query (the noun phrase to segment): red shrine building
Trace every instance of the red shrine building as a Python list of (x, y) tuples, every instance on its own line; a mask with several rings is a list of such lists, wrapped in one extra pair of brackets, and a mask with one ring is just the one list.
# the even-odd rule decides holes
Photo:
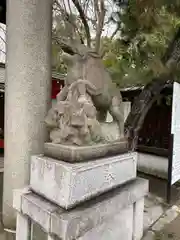
[(52, 72), (52, 92), (51, 97), (53, 102), (56, 98), (56, 96), (61, 90), (64, 86), (64, 83), (65, 75), (54, 72)]

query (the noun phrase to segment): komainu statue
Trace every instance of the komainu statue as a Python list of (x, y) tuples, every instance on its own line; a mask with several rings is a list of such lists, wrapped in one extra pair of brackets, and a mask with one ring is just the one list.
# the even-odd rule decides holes
[[(105, 143), (105, 142), (117, 140), (123, 137), (124, 127), (124, 117), (123, 112), (122, 97), (119, 90), (113, 82), (109, 74), (104, 68), (101, 57), (97, 53), (82, 47), (74, 56), (65, 56), (65, 60), (68, 65), (68, 70), (64, 88), (61, 91), (57, 96), (57, 103), (48, 113), (46, 120), (47, 125), (50, 129), (50, 138), (53, 143), (83, 146), (84, 145), (91, 145), (97, 143)], [(107, 113), (108, 111), (113, 119), (113, 123), (106, 123)], [(116, 134), (112, 135), (116, 132)]]

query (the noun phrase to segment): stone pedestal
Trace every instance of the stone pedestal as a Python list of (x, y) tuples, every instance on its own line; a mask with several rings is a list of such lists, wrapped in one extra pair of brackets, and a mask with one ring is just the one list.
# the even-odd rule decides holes
[(47, 235), (49, 240), (76, 240), (115, 240), (119, 239), (124, 240), (140, 240), (143, 234), (143, 221), (144, 197), (148, 191), (148, 181), (136, 177), (137, 153), (127, 153), (82, 163), (69, 163), (57, 160), (40, 155), (32, 157), (31, 162), (30, 186), (26, 189), (14, 191), (14, 208), (18, 211), (17, 218), (17, 227), (22, 223), (25, 229), (21, 229), (22, 233), (17, 229), (18, 237), (16, 240), (28, 240), (25, 236), (29, 235), (30, 221), (39, 225)]
[(30, 187), (33, 191), (64, 208), (67, 209), (81, 202), (89, 199), (111, 189), (121, 185), (126, 182), (136, 178), (137, 154), (135, 153), (125, 153), (127, 154), (116, 155), (118, 156), (109, 157), (81, 163), (70, 163), (59, 161), (43, 156), (33, 156), (31, 162), (31, 170)]
[[(29, 219), (34, 222), (40, 225), (43, 230), (47, 233), (49, 239), (53, 240), (57, 239), (68, 240), (72, 239), (87, 240), (115, 240), (119, 239), (124, 240), (140, 240), (143, 233), (143, 220), (144, 198), (148, 191), (148, 181), (146, 180), (137, 178), (122, 186), (105, 193), (100, 196), (87, 201), (73, 209), (68, 211), (46, 200), (42, 197), (32, 192), (25, 192), (21, 190), (16, 190), (14, 193), (14, 207), (18, 212), (17, 218), (19, 218), (17, 222), (23, 222), (23, 226), (27, 226), (27, 229), (21, 227), (21, 232), (22, 236), (26, 236), (29, 228)], [(22, 240), (20, 235), (16, 240)], [(29, 238), (24, 238), (23, 240), (27, 240)]]

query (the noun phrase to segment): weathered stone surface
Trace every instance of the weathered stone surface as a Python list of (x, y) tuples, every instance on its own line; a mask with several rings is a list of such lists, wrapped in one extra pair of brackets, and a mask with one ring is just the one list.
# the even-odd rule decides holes
[[(125, 240), (134, 240), (133, 236), (134, 226), (133, 222), (136, 217), (134, 208), (137, 201), (142, 199), (148, 192), (148, 181), (146, 180), (137, 178), (137, 179), (130, 182), (122, 186), (91, 200), (84, 203), (71, 210), (65, 210), (49, 202), (42, 197), (31, 193), (22, 195), (23, 202), (21, 207), (22, 213), (28, 216), (37, 223), (51, 235), (57, 235), (61, 240), (79, 239), (83, 240), (92, 239), (108, 239), (112, 240), (120, 239)], [(125, 230), (129, 228), (129, 232)], [(136, 240), (140, 240), (138, 237)], [(102, 237), (100, 236), (102, 232)]]
[(6, 57), (8, 63), (6, 66), (6, 76), (5, 127), (5, 146), (6, 146), (4, 166), (3, 211), (3, 223), (8, 228), (14, 228), (16, 216), (13, 206), (13, 190), (17, 188), (22, 188), (29, 183), (30, 161), (31, 154), (39, 154), (43, 152), (44, 143), (47, 137), (46, 127), (44, 121), (48, 109), (50, 105), (51, 83), (52, 83), (51, 72), (51, 52), (52, 40), (51, 36), (52, 22), (52, 0), (39, 0), (27, 1), (17, 0), (15, 1), (7, 0), (7, 41), (8, 49)]
[(47, 125), (50, 129), (50, 139), (53, 143), (60, 144), (69, 144), (81, 146), (84, 145), (92, 145), (95, 143), (99, 142), (103, 143), (107, 141), (106, 137), (102, 134), (103, 128), (101, 130), (101, 123), (105, 123), (108, 110), (113, 118), (113, 122), (117, 125), (119, 134), (119, 139), (124, 136), (124, 111), (122, 101), (122, 97), (119, 90), (116, 85), (112, 80), (109, 74), (105, 69), (100, 55), (97, 53), (81, 44), (73, 43), (77, 45), (73, 56), (66, 56), (68, 69), (64, 87), (57, 96), (57, 104), (48, 112), (46, 120)]
[(17, 220), (16, 225), (16, 240), (20, 240), (22, 239), (26, 240), (29, 239), (30, 235), (30, 223), (28, 217), (18, 212), (17, 215), (16, 222)]
[(124, 240), (139, 240), (142, 238), (133, 238), (133, 204), (125, 209), (116, 214), (102, 224), (96, 227), (89, 231), (83, 236), (77, 239), (80, 240), (115, 240), (119, 239)]
[(43, 227), (43, 228), (46, 232), (50, 232), (51, 224), (51, 213), (57, 209), (57, 206), (52, 204), (49, 202), (42, 199), (31, 193), (32, 194), (24, 194), (22, 200), (21, 210), (24, 215), (24, 213), (28, 216), (41, 226)]
[(120, 214), (121, 210), (126, 208), (134, 203), (139, 199), (143, 198), (143, 196), (147, 193), (148, 189), (148, 182), (143, 179), (137, 179), (133, 181), (124, 185), (124, 186), (120, 187), (97, 198), (85, 203), (82, 205), (71, 211), (67, 214), (66, 212), (62, 214), (58, 212), (52, 214), (52, 231), (58, 235), (62, 234), (62, 231), (60, 230), (59, 226), (63, 226), (67, 231), (63, 233), (67, 239), (73, 239), (73, 237), (82, 235), (99, 225), (103, 224), (106, 219), (110, 219), (118, 213)]
[(144, 207), (144, 198), (142, 198), (135, 203), (134, 204), (134, 211), (133, 228), (133, 240), (137, 240), (142, 238), (143, 234), (143, 223)]
[(135, 178), (136, 177), (137, 153), (128, 153), (126, 154), (118, 155), (113, 157), (105, 158), (83, 163), (76, 163), (72, 164), (65, 162), (59, 161), (49, 158), (41, 156), (33, 156), (31, 161), (31, 165), (30, 186), (34, 191), (44, 196), (51, 201), (55, 202), (58, 205), (67, 209), (78, 203), (91, 198)]
[[(30, 240), (52, 240), (52, 239), (48, 239), (47, 233), (44, 231), (42, 227), (34, 222), (32, 222), (31, 225), (31, 235), (32, 233), (31, 237), (32, 239)], [(54, 240), (54, 237), (53, 239)]]
[(166, 210), (166, 206), (164, 204), (162, 199), (155, 196), (151, 194), (147, 194), (149, 195), (145, 198), (144, 215), (144, 231), (147, 231), (152, 225), (155, 222), (163, 215)]
[(97, 158), (108, 156), (112, 156), (117, 154), (124, 153), (128, 151), (128, 144), (126, 139), (122, 139), (121, 141), (103, 144), (98, 144), (90, 146), (75, 146), (71, 145), (71, 146), (59, 144), (49, 143), (45, 143), (44, 146), (44, 152), (45, 156), (54, 158), (60, 160), (70, 162), (80, 162)]
[(29, 190), (29, 187), (25, 187), (27, 188), (19, 189), (15, 189), (13, 193), (13, 208), (20, 212), (21, 211), (22, 201), (22, 195), (32, 192)]

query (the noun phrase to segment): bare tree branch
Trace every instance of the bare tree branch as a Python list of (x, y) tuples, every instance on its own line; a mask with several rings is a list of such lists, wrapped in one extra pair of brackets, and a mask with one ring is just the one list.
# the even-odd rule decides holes
[(6, 31), (1, 25), (0, 23), (0, 28), (4, 33), (5, 35), (6, 33)]
[(0, 53), (1, 51), (5, 56), (6, 54), (6, 52), (4, 50), (0, 49)]
[(5, 45), (6, 43), (6, 42), (4, 38), (0, 35), (0, 40), (2, 40)]
[[(69, 14), (65, 6), (65, 3), (63, 3), (63, 8), (60, 4), (58, 0), (55, 0), (55, 2), (58, 8), (59, 13), (60, 11), (62, 18), (63, 16), (64, 22), (67, 22), (72, 26), (73, 30), (72, 30), (73, 32), (78, 34), (80, 42), (83, 43), (84, 43), (83, 38), (83, 37), (80, 32), (75, 22), (72, 18), (73, 18), (73, 14), (70, 4), (69, 0), (68, 1)], [(71, 36), (73, 40), (73, 33)]]
[(98, 17), (100, 13), (98, 4), (98, 0), (94, 0), (94, 12), (96, 23), (96, 28), (98, 24)]
[(112, 40), (115, 36), (119, 30), (119, 28), (117, 26), (114, 32), (113, 32), (110, 38)]
[[(97, 12), (98, 11), (101, 11), (99, 12), (98, 17), (98, 21), (96, 33), (95, 44), (95, 51), (98, 52), (99, 52), (100, 44), (101, 37), (103, 29), (104, 24), (105, 12), (106, 12), (105, 7), (104, 0), (99, 0), (100, 2), (100, 9), (100, 10), (99, 9), (99, 8), (97, 8)], [(93, 2), (98, 6), (98, 0), (93, 0), (95, 1)]]
[[(6, 41), (5, 38), (3, 38), (0, 34), (0, 40), (2, 43), (3, 44), (1, 45), (6, 45)], [(2, 30), (4, 35), (6, 35), (6, 31), (2, 26), (0, 23), (0, 30)], [(5, 56), (6, 54), (6, 53), (3, 49), (1, 49), (5, 47), (1, 46), (3, 47), (1, 48), (0, 47), (0, 52), (4, 54)]]
[[(6, 31), (1, 25), (0, 23), (0, 30), (2, 30), (4, 34), (4, 37), (6, 35)], [(2, 40), (5, 45), (6, 43), (6, 42), (4, 38), (0, 35), (0, 40)]]
[(86, 17), (82, 8), (78, 0), (72, 0), (72, 1), (74, 4), (79, 13), (81, 19), (85, 29), (87, 40), (87, 46), (90, 47), (91, 45), (91, 38), (90, 31), (88, 23), (86, 19)]
[(57, 43), (55, 44), (58, 44), (64, 52), (69, 53), (67, 54), (74, 55), (76, 53), (75, 49), (71, 44), (66, 41), (64, 41), (64, 40), (54, 36), (54, 37), (51, 39)]

